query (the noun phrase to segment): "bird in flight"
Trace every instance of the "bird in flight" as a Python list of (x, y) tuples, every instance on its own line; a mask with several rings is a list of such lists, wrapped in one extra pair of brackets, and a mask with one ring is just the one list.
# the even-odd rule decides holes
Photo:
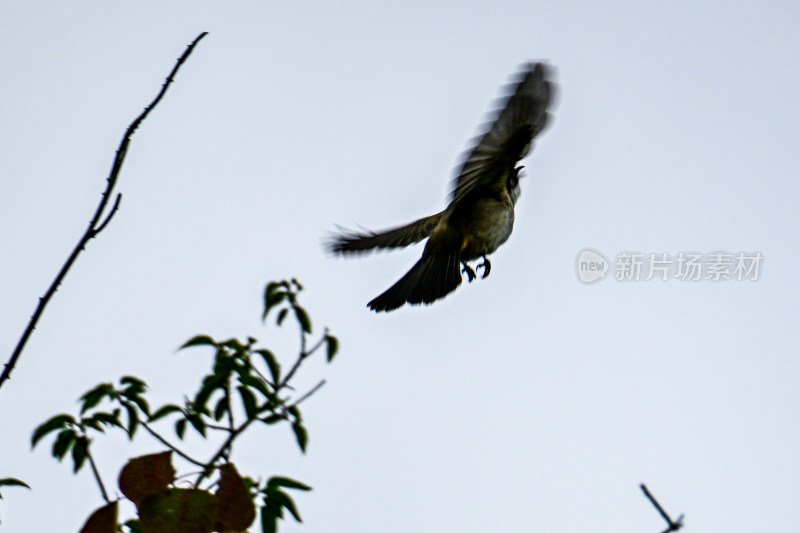
[(548, 65), (541, 63), (526, 64), (509, 88), (508, 95), (483, 135), (479, 136), (476, 145), (469, 151), (455, 179), (450, 202), (445, 210), (403, 226), (379, 232), (344, 232), (336, 235), (327, 243), (330, 251), (337, 254), (356, 254), (378, 249), (403, 247), (428, 239), (421, 258), (399, 281), (367, 304), (375, 312), (395, 310), (405, 304), (429, 304), (448, 295), (462, 283), (462, 273), (466, 274), (470, 283), (477, 275), (467, 262), (481, 258), (482, 279), (489, 275), (491, 265), (487, 257), (509, 238), (514, 224), (514, 206), (520, 194), (519, 180), (521, 167), (517, 163), (530, 152), (534, 139), (550, 121), (548, 107), (554, 90)]

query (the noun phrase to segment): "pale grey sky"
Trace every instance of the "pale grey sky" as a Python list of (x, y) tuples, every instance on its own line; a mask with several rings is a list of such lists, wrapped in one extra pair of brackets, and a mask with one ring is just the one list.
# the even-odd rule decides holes
[[(202, 31), (209, 31), (158, 108), (135, 134), (119, 184), (122, 207), (106, 231), (88, 247), (48, 309), (10, 382), (0, 392), (0, 477), (22, 477), (35, 491), (4, 489), (0, 509), (3, 531), (76, 531), (101, 499), (88, 471), (76, 476), (49, 456), (49, 441), (31, 452), (28, 439), (35, 425), (74, 406), (78, 396), (97, 383), (133, 373), (148, 381), (160, 401), (178, 401), (210, 363), (210, 354), (174, 350), (197, 332), (222, 337), (250, 335), (291, 356), (296, 334), (260, 325), (261, 294), (266, 281), (295, 276), (307, 287), (301, 298), (319, 331), (326, 324), (342, 343), (334, 365), (309, 364), (307, 382), (323, 375), (329, 383), (304, 406), (310, 438), (307, 456), (299, 456), (288, 428), (256, 431), (238, 449), (242, 471), (299, 478), (315, 489), (295, 498), (306, 524), (284, 523), (283, 532), (593, 531), (655, 533), (665, 525), (637, 488), (644, 481), (672, 514), (686, 513), (686, 531), (800, 531), (795, 501), (800, 477), (798, 332), (797, 217), (800, 125), (800, 9), (791, 2), (436, 2), (398, 4), (345, 2), (5, 2), (0, 8), (0, 257), (0, 353), (7, 359), (39, 297), (88, 223), (124, 129), (154, 95), (184, 47)], [(528, 60), (546, 60), (555, 67), (560, 91), (553, 122), (527, 160), (514, 234), (492, 258), (493, 273), (431, 306), (375, 315), (364, 306), (414, 264), (422, 247), (348, 260), (329, 258), (319, 244), (335, 224), (381, 229), (436, 212), (446, 205), (453, 168), (510, 75)], [(603, 281), (586, 286), (576, 278), (575, 258), (587, 246), (612, 259), (620, 252), (760, 252), (765, 259), (757, 282)], [(95, 442), (97, 456), (110, 486), (126, 458), (161, 449), (143, 435), (131, 446), (120, 435)]]

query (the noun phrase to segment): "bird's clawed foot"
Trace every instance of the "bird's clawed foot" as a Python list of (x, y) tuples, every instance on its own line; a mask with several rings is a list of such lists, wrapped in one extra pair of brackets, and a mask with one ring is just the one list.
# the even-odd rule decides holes
[(477, 265), (477, 269), (483, 267), (484, 272), (481, 279), (485, 279), (490, 274), (491, 268), (491, 264), (487, 257), (483, 255), (483, 262)]
[[(487, 257), (483, 255), (483, 261), (477, 265), (476, 269), (483, 268), (483, 273), (480, 279), (485, 279), (489, 274), (491, 270), (491, 264)], [(466, 262), (462, 262), (462, 273), (466, 274), (468, 278), (468, 282), (471, 282), (477, 278), (475, 270), (469, 266)]]
[(462, 273), (466, 274), (468, 278), (468, 282), (472, 282), (476, 277), (475, 271), (465, 262), (462, 262)]

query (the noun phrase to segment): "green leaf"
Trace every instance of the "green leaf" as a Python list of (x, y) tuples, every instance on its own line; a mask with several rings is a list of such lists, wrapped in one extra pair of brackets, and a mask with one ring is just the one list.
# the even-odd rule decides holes
[(214, 375), (207, 376), (203, 381), (201, 388), (198, 392), (192, 405), (192, 407), (197, 413), (209, 414), (207, 403), (210, 397), (215, 391), (219, 389), (224, 391), (226, 383), (226, 376)]
[(216, 421), (221, 420), (223, 416), (227, 413), (229, 409), (228, 404), (228, 399), (227, 395), (219, 399), (214, 410), (213, 416)]
[(138, 413), (136, 411), (130, 404), (125, 403), (123, 405), (126, 410), (128, 417), (127, 431), (128, 433), (129, 439), (132, 439), (138, 427), (139, 423)]
[(281, 309), (278, 315), (276, 322), (278, 326), (281, 326), (283, 321), (285, 318), (288, 312), (288, 308), (283, 308), (285, 309)]
[[(277, 529), (277, 521), (279, 517), (270, 506), (265, 505), (260, 508), (261, 521), (262, 533), (276, 533)], [(280, 507), (277, 508), (280, 510)]]
[(127, 397), (134, 396), (138, 395), (146, 391), (147, 387), (145, 382), (135, 377), (131, 376), (125, 376), (120, 379), (121, 385), (127, 386), (123, 389), (122, 394)]
[[(27, 488), (31, 490), (30, 486), (18, 479), (14, 478), (4, 478), (0, 480), (0, 486), (21, 486)], [(2, 494), (0, 494), (0, 499), (2, 499)]]
[(80, 437), (76, 439), (72, 448), (72, 455), (74, 463), (74, 472), (77, 473), (86, 461), (88, 454), (88, 439), (85, 437)]
[(210, 336), (204, 335), (199, 335), (194, 337), (182, 345), (179, 349), (183, 349), (194, 346), (216, 346), (215, 342)]
[(254, 352), (261, 355), (269, 369), (274, 384), (278, 384), (280, 381), (280, 366), (272, 352), (266, 349), (259, 349)]
[(106, 384), (97, 385), (98, 386), (84, 394), (81, 398), (83, 403), (81, 409), (81, 414), (95, 406), (106, 396), (113, 397), (114, 391), (112, 384)]
[(213, 375), (218, 378), (224, 380), (233, 371), (237, 369), (237, 355), (228, 353), (226, 347), (220, 347), (217, 351), (213, 367)]
[(98, 421), (93, 417), (81, 418), (81, 425), (94, 429), (98, 431), (103, 432), (103, 430)]
[(232, 350), (237, 353), (240, 353), (246, 350), (246, 347), (237, 339), (233, 338), (220, 343), (220, 344)]
[(247, 387), (243, 386), (238, 386), (237, 389), (239, 393), (242, 400), (243, 405), (248, 420), (254, 419), (257, 415), (258, 408), (256, 399), (252, 392)]
[(110, 426), (121, 427), (121, 424), (119, 420), (119, 411), (116, 409), (114, 413), (99, 412), (92, 416), (98, 422)]
[(145, 415), (149, 415), (149, 406), (145, 399), (137, 395), (133, 395), (129, 397), (130, 402), (134, 403)]
[(199, 433), (204, 437), (206, 436), (206, 426), (205, 422), (199, 415), (193, 414), (187, 414), (186, 418), (189, 422), (195, 429)]
[(145, 498), (137, 507), (142, 531), (149, 532), (177, 533), (182, 532), (210, 533), (214, 528), (214, 517), (216, 509), (216, 497), (206, 490), (192, 489), (166, 488), (156, 492)]
[(77, 439), (77, 435), (73, 429), (65, 429), (59, 433), (52, 447), (52, 455), (60, 461), (66, 454)]
[(274, 414), (262, 419), (261, 419), (265, 424), (270, 425), (277, 423), (281, 421), (286, 420), (286, 418), (284, 415)]
[(311, 487), (293, 479), (284, 477), (280, 477), (276, 476), (269, 479), (267, 485), (267, 489), (271, 489), (280, 487), (291, 488), (306, 491), (312, 490)]
[(264, 299), (264, 311), (262, 315), (262, 321), (266, 319), (271, 309), (282, 302), (286, 298), (287, 294), (288, 284), (285, 282), (270, 282), (266, 287)]
[(53, 416), (50, 420), (37, 427), (32, 436), (32, 449), (36, 445), (39, 440), (49, 433), (53, 431), (66, 428), (70, 426), (77, 426), (77, 423), (73, 417), (65, 414)]
[(151, 422), (158, 420), (172, 413), (177, 412), (182, 412), (182, 408), (179, 407), (173, 404), (167, 404), (159, 409), (149, 417), (148, 421)]
[(183, 440), (184, 434), (185, 434), (187, 419), (183, 418), (177, 421), (175, 425), (176, 436), (177, 435), (179, 439)]
[(297, 522), (302, 522), (298, 512), (294, 503), (290, 496), (285, 493), (277, 489), (273, 491), (270, 491), (268, 497), (279, 504), (282, 507), (287, 509), (293, 516)]
[(337, 338), (330, 335), (326, 335), (325, 339), (327, 347), (327, 362), (331, 362), (336, 354), (338, 350), (339, 343)]
[(21, 486), (30, 489), (32, 488), (24, 482), (18, 479), (14, 478), (4, 478), (0, 480), (0, 486)]
[(292, 428), (296, 438), (298, 445), (303, 453), (305, 453), (308, 439), (307, 432), (305, 428), (302, 424), (298, 422), (292, 423)]
[(276, 397), (268, 388), (265, 382), (259, 378), (251, 375), (244, 375), (239, 377), (239, 382), (246, 386), (258, 390), (268, 401), (272, 401)]
[(311, 322), (305, 310), (299, 305), (295, 305), (293, 308), (298, 322), (304, 332), (309, 333), (312, 331)]

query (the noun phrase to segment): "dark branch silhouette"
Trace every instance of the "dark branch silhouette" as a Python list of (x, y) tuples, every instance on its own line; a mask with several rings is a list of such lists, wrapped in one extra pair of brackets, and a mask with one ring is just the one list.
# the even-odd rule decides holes
[(200, 40), (208, 34), (204, 31), (191, 43), (180, 57), (163, 84), (157, 96), (128, 127), (117, 151), (107, 182), (106, 188), (102, 195), (101, 200), (86, 230), (43, 297), (39, 299), (38, 305), (11, 356), (6, 364), (0, 377), (0, 387), (8, 380), (26, 344), (45, 308), (55, 293), (80, 253), (84, 250), (87, 243), (104, 229), (117, 211), (121, 200), (121, 194), (117, 193), (115, 201), (109, 213), (101, 222), (114, 188), (128, 148), (132, 135), (154, 107), (159, 103), (180, 67), (184, 63)]
[(644, 484), (641, 484), (640, 486), (645, 495), (656, 508), (667, 523), (669, 527), (661, 533), (667, 533), (677, 531), (683, 527), (683, 515), (680, 515), (676, 522), (671, 519), (671, 518), (652, 495)]

